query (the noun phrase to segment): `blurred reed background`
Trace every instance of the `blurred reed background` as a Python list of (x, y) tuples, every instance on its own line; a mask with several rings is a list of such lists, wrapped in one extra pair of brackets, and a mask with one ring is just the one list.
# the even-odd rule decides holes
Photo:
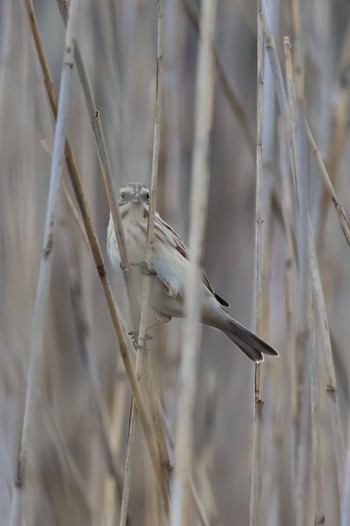
[[(275, 40), (276, 50), (288, 96), (288, 112), (278, 102), (275, 89), (278, 84), (265, 49), (262, 126), (263, 135), (262, 230), (262, 307), (261, 334), (280, 351), (280, 359), (266, 359), (261, 372), (261, 404), (254, 410), (254, 365), (220, 333), (205, 327), (202, 340), (194, 418), (193, 505), (188, 524), (227, 525), (346, 525), (350, 524), (349, 352), (350, 252), (324, 181), (319, 161), (322, 157), (341, 204), (350, 213), (348, 124), (349, 120), (350, 6), (346, 0), (268, 0), (265, 6)], [(45, 322), (44, 349), (25, 479), (20, 525), (119, 525), (127, 441), (131, 393), (100, 281), (90, 252), (69, 178), (64, 174), (57, 206), (53, 270)], [(0, 466), (0, 523), (9, 522), (25, 401), (33, 311), (48, 194), (54, 124), (23, 0), (2, 0), (0, 8), (0, 262)], [(230, 302), (232, 316), (253, 329), (256, 161), (257, 5), (251, 0), (222, 0), (218, 4), (216, 31), (216, 82), (205, 269), (216, 291)], [(78, 40), (102, 120), (116, 187), (134, 180), (150, 185), (155, 97), (157, 30), (157, 3), (149, 1), (80, 1)], [(161, 214), (187, 241), (198, 41), (197, 14), (200, 4), (186, 0), (164, 0), (163, 110), (157, 205)], [(68, 135), (118, 304), (128, 332), (131, 324), (124, 284), (115, 277), (106, 256), (106, 230), (109, 212), (88, 113), (76, 73), (71, 93)], [(182, 322), (175, 320), (158, 330), (149, 355), (166, 425), (170, 458), (173, 462)], [(137, 425), (127, 525), (167, 524), (141, 426)], [(37, 0), (34, 6), (49, 68), (58, 90), (64, 45), (64, 27), (56, 2)], [(294, 81), (286, 77), (284, 35), (292, 42)], [(321, 157), (315, 155), (308, 140), (303, 118), (307, 119)], [(265, 21), (265, 37), (273, 53)], [(261, 440), (253, 443), (253, 427)], [(294, 176), (298, 179), (299, 195), (294, 189)], [(259, 504), (251, 503), (252, 489)], [(312, 225), (308, 238), (308, 212)], [(251, 482), (253, 464), (257, 478)]]

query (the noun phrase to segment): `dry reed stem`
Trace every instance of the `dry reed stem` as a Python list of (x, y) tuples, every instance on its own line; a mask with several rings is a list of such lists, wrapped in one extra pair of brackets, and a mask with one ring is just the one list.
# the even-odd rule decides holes
[[(350, 100), (349, 80), (350, 64), (350, 18), (347, 25), (340, 55), (340, 59), (338, 67), (338, 77), (335, 84), (332, 100), (334, 101), (331, 106), (332, 117), (331, 118), (331, 128), (329, 146), (325, 164), (330, 175), (333, 185), (336, 185), (338, 178), (339, 166), (346, 143), (349, 128), (348, 115)], [(321, 243), (323, 235), (329, 203), (327, 196), (327, 189), (324, 188), (320, 206), (321, 208), (317, 239)]]
[[(81, 235), (82, 240), (85, 247), (89, 252), (89, 243), (82, 221), (77, 205), (73, 200), (70, 194), (68, 186), (67, 181), (63, 176), (61, 184), (62, 186), (62, 193), (67, 207)], [(52, 153), (52, 147), (44, 141), (40, 141), (46, 153), (51, 157)]]
[(333, 437), (339, 493), (343, 487), (344, 478), (345, 446), (341, 419), (337, 386), (330, 336), (327, 313), (320, 275), (315, 248), (312, 236), (311, 224), (309, 222), (310, 263), (312, 282), (312, 290), (317, 319), (317, 324), (321, 334), (320, 339), (322, 346), (323, 354), (325, 361), (327, 380), (327, 394), (331, 404), (331, 424)]
[[(75, 53), (76, 64), (90, 117), (95, 137), (101, 167), (101, 171), (112, 216), (121, 258), (121, 263), (133, 321), (133, 326), (136, 327), (140, 318), (139, 336), (139, 344), (144, 341), (146, 330), (150, 280), (145, 277), (143, 287), (143, 306), (141, 312), (141, 320), (138, 313), (138, 307), (131, 269), (128, 257), (123, 226), (118, 205), (115, 199), (115, 194), (112, 190), (113, 186), (113, 176), (106, 146), (100, 115), (96, 107), (91, 87), (78, 44)], [(146, 262), (150, 268), (153, 240), (153, 227), (156, 202), (156, 194), (160, 138), (161, 100), (161, 78), (163, 58), (163, 42), (162, 1), (158, 7), (158, 41), (156, 91), (156, 100), (154, 142), (150, 207), (150, 214), (148, 222), (148, 227), (146, 251)], [(148, 401), (151, 407), (153, 424), (152, 429), (155, 433), (160, 455), (160, 464), (164, 474), (164, 479), (168, 485), (170, 463), (164, 433), (154, 390), (150, 367), (145, 367), (145, 375)], [(135, 407), (132, 399), (132, 404), (127, 456), (120, 523), (124, 524), (126, 520), (131, 479), (131, 458), (134, 440)], [(141, 349), (137, 356), (135, 375), (137, 379), (141, 376), (143, 353)], [(65, 21), (65, 9), (63, 0), (58, 0), (60, 10)]]
[(346, 215), (343, 206), (339, 202), (332, 183), (327, 170), (320, 153), (317, 147), (316, 143), (309, 126), (307, 121), (305, 118), (305, 124), (308, 140), (311, 148), (315, 156), (327, 191), (332, 200), (333, 204), (338, 216), (339, 223), (343, 233), (348, 245), (350, 246), (350, 225), (348, 219)]
[(193, 501), (200, 521), (203, 525), (204, 526), (210, 526), (210, 524), (209, 520), (206, 515), (205, 508), (204, 510), (203, 504), (200, 498), (193, 480), (191, 477), (191, 489)]
[[(102, 124), (99, 111), (98, 111), (89, 79), (80, 50), (79, 43), (77, 42), (74, 53), (74, 57), (82, 88), (93, 131), (95, 139), (103, 182), (109, 206), (113, 220), (114, 229), (118, 244), (122, 271), (127, 293), (134, 328), (136, 328), (139, 320), (138, 309), (138, 305), (132, 272), (128, 255), (127, 250), (124, 230), (115, 191), (114, 178), (108, 153)], [(67, 4), (66, 0), (57, 0), (59, 9), (65, 25), (67, 22)]]
[[(293, 231), (292, 227), (293, 221), (292, 195), (290, 177), (289, 179), (286, 139), (286, 135), (283, 124), (283, 117), (280, 117), (278, 124), (278, 138), (280, 157), (281, 189), (281, 205), (284, 221), (286, 233), (286, 245), (285, 284), (286, 333), (287, 345), (287, 358), (284, 369), (284, 381), (288, 379), (290, 388), (289, 405), (288, 409), (289, 419), (294, 419), (296, 414), (297, 400), (297, 382), (296, 359), (296, 317), (294, 312), (296, 289), (296, 256), (293, 243)], [(290, 462), (291, 472), (293, 472), (295, 455), (291, 455)], [(292, 521), (295, 521), (295, 507), (293, 513)]]
[(341, 526), (347, 526), (350, 522), (350, 501), (349, 497), (350, 491), (350, 416), (348, 411), (347, 434), (347, 447), (345, 469), (345, 476), (342, 494), (341, 497), (342, 501), (341, 508)]
[[(291, 114), (289, 102), (284, 84), (282, 70), (276, 49), (275, 41), (272, 33), (267, 12), (266, 4), (265, 0), (262, 0), (262, 23), (265, 45), (269, 57), (273, 80), (278, 102), (282, 116), (283, 116), (290, 156), (290, 164), (297, 203), (299, 204), (299, 190), (296, 170), (297, 165), (296, 152), (295, 125), (295, 117)], [(296, 98), (292, 83), (292, 70), (291, 61), (287, 61), (286, 68), (287, 83), (289, 88), (288, 93), (293, 100), (296, 105)]]
[(81, 510), (84, 514), (84, 519), (86, 523), (90, 523), (92, 518), (92, 512), (87, 489), (86, 482), (81, 473), (74, 457), (67, 446), (63, 430), (60, 427), (57, 422), (52, 411), (48, 411), (49, 418), (44, 424), (48, 434), (48, 437), (52, 442), (55, 452), (59, 459), (62, 469), (70, 482), (75, 499), (79, 502)]
[(301, 103), (304, 101), (304, 86), (305, 82), (304, 75), (304, 61), (301, 28), (301, 9), (300, 0), (289, 0), (290, 6), (292, 38), (293, 48), (293, 74), (295, 85), (297, 101)]
[[(282, 116), (284, 125), (286, 129), (286, 137), (289, 149), (291, 170), (293, 175), (294, 193), (297, 203), (300, 207), (300, 197), (299, 185), (297, 175), (296, 141), (295, 134), (295, 123), (296, 119), (294, 113), (292, 114), (290, 106), (295, 107), (296, 103), (296, 98), (293, 80), (293, 71), (290, 50), (290, 45), (288, 41), (285, 42), (285, 51), (287, 55), (286, 66), (286, 73), (289, 91), (289, 103), (284, 85), (281, 66), (279, 61), (273, 36), (271, 30), (267, 14), (265, 0), (262, 0), (263, 25), (264, 36), (266, 48), (269, 56), (272, 73), (274, 80), (274, 85)], [(297, 415), (300, 411), (300, 407), (298, 409), (298, 400), (300, 406), (301, 394), (297, 388), (297, 399), (295, 407), (296, 413), (296, 421), (298, 420)], [(290, 194), (287, 190), (288, 181), (285, 181), (285, 198)], [(291, 231), (287, 240), (289, 247), (292, 241)], [(292, 217), (292, 210), (290, 206), (289, 212), (290, 216), (289, 224), (291, 225)]]
[(199, 48), (196, 88), (195, 126), (192, 165), (191, 192), (191, 215), (189, 245), (189, 249), (191, 264), (186, 281), (185, 292), (185, 309), (186, 317), (184, 323), (183, 340), (177, 410), (177, 424), (175, 458), (175, 472), (172, 495), (171, 526), (181, 525), (186, 526), (191, 522), (191, 508), (190, 504), (191, 486), (191, 478), (193, 459), (193, 419), (197, 382), (197, 369), (201, 335), (200, 316), (201, 294), (201, 264), (204, 248), (209, 179), (209, 157), (210, 135), (212, 123), (214, 96), (214, 67), (213, 45), (215, 34), (216, 12), (216, 2), (212, 0), (203, 0), (200, 27), (201, 38)]
[(81, 220), (81, 216), (80, 216), (77, 208), (75, 203), (70, 195), (67, 184), (66, 179), (62, 179), (62, 192), (68, 208), (78, 228), (82, 238), (85, 248), (89, 251), (89, 242)]
[[(334, 411), (331, 411), (332, 419), (332, 426), (334, 434), (334, 445), (336, 457), (336, 464), (339, 488), (342, 487), (343, 478), (344, 444), (341, 423), (338, 399), (336, 395), (336, 384), (333, 361), (330, 346), (327, 345), (327, 334), (324, 333), (324, 348), (326, 351), (326, 362), (327, 368), (334, 391), (332, 394), (334, 405)], [(307, 238), (308, 248), (305, 250), (304, 257), (300, 257), (301, 261), (305, 261), (304, 269), (304, 273), (310, 274), (312, 280), (313, 294), (315, 294), (315, 285), (318, 280), (317, 299), (315, 304), (318, 308), (321, 303), (322, 289), (318, 268), (309, 213), (306, 209), (306, 205), (301, 207), (307, 217), (301, 218), (299, 228), (302, 232), (302, 238), (307, 232)], [(300, 504), (297, 508), (297, 523), (302, 523), (302, 515), (301, 506), (305, 499), (304, 488), (306, 483), (305, 464), (306, 452), (299, 451), (299, 460), (298, 465), (299, 479), (297, 496)], [(316, 509), (317, 520), (323, 517), (323, 509), (320, 510), (320, 496), (322, 493), (322, 487), (315, 487), (318, 509)], [(319, 392), (319, 387), (313, 383), (320, 380), (317, 374), (311, 375), (311, 397)], [(301, 290), (305, 297), (308, 286), (309, 280), (308, 276), (303, 276), (303, 272), (301, 268), (302, 280)], [(315, 482), (320, 486), (322, 482), (318, 474), (318, 466), (313, 464), (315, 474), (316, 472)], [(305, 446), (307, 429), (303, 429), (304, 439), (300, 438), (299, 449)], [(290, 63), (290, 43), (286, 39), (287, 65)], [(316, 354), (312, 352), (312, 372), (316, 366), (314, 362)], [(316, 417), (318, 400), (312, 400), (312, 407), (316, 408)], [(299, 203), (307, 202), (307, 197), (301, 195)], [(317, 432), (314, 428), (315, 422), (312, 421), (312, 432), (314, 437)], [(306, 181), (303, 185), (299, 185), (299, 188), (304, 191), (308, 183)], [(319, 448), (318, 441), (314, 440), (313, 447)], [(326, 319), (326, 312), (324, 308), (321, 319)], [(313, 458), (313, 463), (319, 462), (314, 453)], [(295, 98), (291, 106), (291, 114), (292, 116)], [(310, 302), (304, 297), (304, 305)], [(309, 329), (304, 329), (305, 334), (309, 334)], [(308, 133), (309, 142), (312, 136)], [(299, 119), (299, 127), (301, 127), (300, 118)], [(294, 89), (292, 80), (291, 88)], [(302, 396), (299, 389), (299, 397)], [(310, 263), (310, 269), (306, 270), (309, 265)], [(307, 125), (305, 130), (309, 131)], [(322, 323), (318, 324), (322, 327)]]
[[(195, 471), (194, 476), (191, 477), (191, 488), (193, 501), (198, 513), (200, 520), (205, 524), (215, 523), (219, 522), (217, 508), (213, 494), (212, 486), (207, 467), (202, 459), (194, 465)], [(165, 414), (162, 412), (163, 421), (167, 439), (171, 450), (173, 453), (175, 447), (169, 424)], [(201, 496), (196, 488), (194, 480), (199, 480), (203, 489)], [(208, 510), (208, 501), (211, 505), (212, 511), (210, 516)]]
[(254, 278), (255, 284), (255, 326), (257, 334), (260, 335), (262, 328), (262, 266), (263, 244), (263, 220), (262, 197), (263, 175), (262, 137), (263, 123), (263, 86), (264, 82), (263, 73), (263, 38), (261, 14), (262, 13), (261, 0), (257, 0), (257, 113), (256, 111), (257, 125), (256, 158), (256, 192), (255, 215), (255, 274)]
[(296, 340), (295, 336), (296, 330), (296, 321), (293, 312), (295, 303), (296, 275), (296, 256), (293, 243), (293, 230), (292, 226), (293, 222), (292, 191), (288, 171), (288, 164), (286, 142), (286, 135), (284, 129), (284, 124), (282, 116), (278, 124), (278, 137), (280, 156), (281, 190), (281, 206), (285, 225), (287, 250), (286, 260), (285, 283), (286, 305), (287, 339), (288, 342), (287, 349), (289, 368), (288, 368), (292, 390), (290, 401), (292, 415), (296, 414)]
[[(255, 307), (254, 312), (256, 333), (260, 336), (263, 323), (262, 300), (262, 274), (263, 242), (263, 233), (262, 229), (263, 223), (262, 196), (263, 174), (262, 142), (263, 120), (263, 85), (264, 81), (263, 74), (263, 50), (262, 11), (261, 0), (257, 0), (257, 110), (256, 117), (257, 121), (256, 166), (255, 237), (255, 273), (254, 277), (255, 287)], [(263, 429), (263, 402), (260, 396), (261, 372), (261, 365), (259, 363), (255, 365), (255, 397), (253, 427), (253, 433), (251, 475), (250, 512), (250, 526), (255, 526), (258, 524), (259, 507), (259, 500), (262, 480), (261, 463), (261, 440)]]
[[(76, 163), (68, 141), (66, 141), (65, 148), (65, 153), (67, 169), (70, 176), (75, 194), (82, 216), (86, 233), (89, 241), (90, 249), (92, 253), (97, 271), (101, 282), (114, 329), (118, 340), (119, 349), (140, 416), (140, 418), (158, 485), (162, 495), (165, 508), (168, 506), (168, 491), (166, 486), (163, 482), (162, 474), (159, 469), (158, 457), (157, 452), (152, 441), (151, 430), (151, 426), (142, 397), (141, 390), (135, 375), (133, 366), (119, 311), (114, 299), (107, 275), (101, 249), (92, 224), (91, 216), (87, 202), (85, 198)], [(55, 118), (57, 113), (57, 100), (52, 80), (48, 68), (39, 33), (33, 5), (31, 0), (25, 0), (27, 10), (35, 44), (43, 74), (51, 108)]]
[[(194, 495), (194, 501), (196, 506), (199, 506), (201, 503), (201, 512), (200, 516), (202, 516), (204, 523), (209, 522), (209, 524), (220, 524), (221, 522), (220, 516), (217, 503), (216, 498), (214, 494), (212, 481), (209, 474), (208, 469), (203, 460), (196, 466), (196, 480), (200, 481), (201, 491), (201, 500), (197, 502)], [(191, 487), (193, 487), (193, 480), (191, 483)], [(197, 498), (199, 499), (199, 495)]]
[[(138, 380), (143, 379), (143, 383), (146, 388), (147, 395), (152, 417), (152, 430), (158, 446), (160, 466), (166, 483), (169, 486), (170, 478), (170, 463), (158, 401), (156, 396), (151, 368), (149, 364), (148, 350), (142, 349), (142, 343), (145, 342), (149, 309), (150, 278), (146, 275), (143, 280), (143, 296), (138, 341), (139, 349), (137, 355), (135, 374)], [(148, 269), (152, 273), (153, 265), (154, 219), (156, 212), (156, 205), (161, 129), (162, 74), (163, 68), (163, 55), (164, 43), (163, 0), (158, 1), (157, 17), (158, 25), (156, 86), (155, 97), (155, 111), (152, 165), (150, 199), (147, 234), (145, 259)], [(137, 412), (133, 399), (132, 401), (131, 414), (124, 477), (124, 483), (121, 509), (120, 526), (124, 526), (126, 522), (130, 491), (132, 471), (132, 460), (135, 438)]]
[[(92, 405), (96, 414), (96, 425), (104, 458), (108, 471), (114, 482), (115, 496), (115, 501), (119, 503), (121, 492), (120, 476), (111, 446), (108, 434), (109, 422), (108, 409), (101, 393), (101, 383), (94, 353), (92, 351), (87, 339), (88, 329), (88, 323), (84, 310), (82, 292), (83, 294), (83, 288), (79, 266), (77, 250), (78, 245), (75, 238), (75, 233), (73, 229), (67, 230), (66, 258), (67, 262), (72, 258), (72, 264), (67, 264), (68, 272), (68, 282), (73, 314), (73, 319), (78, 342), (79, 349), (83, 364), (87, 371), (91, 384), (91, 388), (90, 392)], [(79, 229), (79, 232), (85, 234), (85, 231)], [(72, 201), (71, 205), (74, 209), (74, 204)], [(69, 204), (65, 207), (71, 209)]]
[(338, 176), (338, 167), (345, 145), (349, 127), (349, 123), (347, 118), (350, 99), (349, 88), (350, 56), (350, 18), (347, 25), (342, 46), (338, 68), (338, 75), (335, 92), (334, 103), (332, 109), (332, 126), (329, 150), (326, 164), (329, 171), (335, 184)]
[[(291, 118), (292, 142), (290, 146), (292, 151), (292, 162), (297, 183), (296, 192), (298, 199), (297, 220), (297, 250), (299, 266), (298, 299), (298, 342), (300, 350), (297, 354), (297, 372), (298, 376), (296, 426), (296, 523), (301, 526), (306, 510), (310, 490), (306, 480), (307, 472), (305, 468), (307, 456), (306, 447), (307, 443), (308, 423), (306, 416), (307, 408), (307, 401), (306, 390), (308, 386), (304, 378), (309, 361), (314, 369), (313, 355), (309, 356), (311, 347), (309, 315), (310, 305), (310, 277), (308, 232), (307, 228), (309, 215), (308, 192), (308, 184), (304, 153), (305, 148), (302, 123), (302, 109), (297, 100), (292, 63), (291, 43), (288, 37), (284, 37), (284, 46), (288, 94), (289, 113)], [(315, 377), (311, 376), (311, 391), (316, 393), (316, 389), (312, 384)], [(313, 424), (311, 420), (311, 430), (313, 433)]]
[[(37, 229), (45, 207), (41, 179), (47, 186), (38, 139), (51, 134), (52, 120), (45, 103), (45, 94), (36, 74), (21, 3), (2, 0), (1, 5), (0, 114), (5, 118), (1, 143), (2, 173), (0, 195), (2, 278), (0, 288), (5, 316), (0, 316), (2, 399), (1, 407), (3, 479), (2, 510), (9, 510), (11, 469), (16, 453), (15, 438), (21, 422), (17, 415), (25, 395), (20, 377), (27, 366), (23, 346), (28, 338), (28, 302), (32, 299), (41, 229)], [(264, 151), (264, 254), (269, 256), (271, 279), (268, 297), (263, 284), (264, 313), (272, 311), (271, 328), (281, 351), (281, 360), (262, 367), (262, 394), (265, 400), (262, 456), (264, 481), (259, 499), (259, 524), (295, 524), (294, 458), (295, 358), (297, 304), (296, 225), (297, 202), (291, 178), (288, 131), (282, 129), (278, 147), (275, 132), (279, 110), (267, 58), (264, 73), (263, 147)], [(344, 526), (349, 524), (350, 454), (347, 461), (336, 449), (346, 433), (348, 390), (347, 332), (347, 250), (329, 205), (330, 196), (318, 173), (319, 168), (306, 138), (313, 233), (320, 233), (315, 271), (310, 255), (312, 293), (316, 320), (309, 320), (317, 334), (321, 387), (321, 428), (323, 496), (327, 522)], [(100, 76), (92, 75), (90, 81), (100, 89), (99, 100), (107, 102), (111, 137), (128, 137), (123, 149), (123, 166), (135, 174), (134, 166), (144, 168), (145, 150), (149, 151), (154, 94), (150, 76), (155, 59), (152, 49), (156, 41), (153, 5), (109, 2), (86, 4), (79, 23), (84, 39), (81, 50), (97, 67)], [(195, 442), (199, 445), (191, 485), (200, 496), (208, 524), (248, 523), (249, 466), (251, 442), (246, 410), (249, 403), (243, 392), (249, 388), (235, 369), (226, 386), (228, 356), (224, 353), (203, 355), (205, 367), (213, 361), (221, 379), (213, 427), (202, 429), (203, 409), (206, 413), (208, 386), (206, 379), (198, 387), (198, 410), (193, 423), (202, 430)], [(347, 212), (346, 167), (349, 153), (341, 143), (347, 136), (348, 85), (335, 70), (344, 40), (349, 4), (328, 2), (302, 3), (302, 42), (308, 63), (305, 73), (308, 97), (304, 110), (338, 198)], [(185, 171), (191, 146), (189, 116), (193, 94), (193, 54), (199, 41), (179, 2), (171, 0), (164, 4), (166, 23), (174, 35), (164, 44), (175, 51), (164, 59), (165, 102), (162, 135), (171, 139), (159, 162), (172, 176), (158, 182), (158, 205), (170, 215), (182, 232), (186, 217), (173, 205), (186, 198), (189, 181)], [(246, 142), (244, 134), (233, 113), (237, 127), (219, 119), (215, 128), (213, 157), (216, 174), (210, 201), (214, 218), (208, 233), (211, 240), (208, 263), (215, 266), (215, 251), (222, 250), (222, 224), (232, 224), (232, 236), (241, 241), (223, 247), (229, 273), (231, 264), (247, 256), (246, 231), (242, 230), (252, 211), (245, 201), (250, 194), (247, 148), (231, 150), (229, 144)], [(80, 420), (92, 418), (94, 447), (88, 460), (86, 486), (94, 522), (115, 525), (119, 519), (119, 502), (115, 508), (114, 482), (108, 475), (95, 427), (95, 412), (86, 413), (85, 400), (57, 400), (57, 388), (84, 379), (61, 377), (56, 352), (47, 357), (49, 369), (56, 371), (54, 384), (42, 386), (59, 404), (54, 418), (61, 417), (61, 409)], [(242, 73), (251, 87), (255, 85), (255, 71), (243, 66), (255, 60), (255, 3), (225, 1), (220, 6), (218, 54), (226, 50), (225, 70), (229, 80)], [(81, 510), (74, 504), (80, 497), (74, 487), (66, 464), (59, 451), (54, 455), (55, 473), (62, 475), (59, 491), (53, 493), (47, 464), (40, 465), (40, 478), (32, 480), (29, 463), (23, 502), (26, 524), (54, 516), (57, 522), (74, 523)], [(92, 340), (105, 350), (100, 356), (106, 395), (114, 400), (107, 431), (120, 470), (124, 464), (117, 452), (125, 450), (125, 422), (130, 389), (127, 380), (117, 381), (124, 369), (117, 356), (118, 372), (105, 367), (106, 352), (113, 343), (108, 316), (94, 318)], [(128, 505), (133, 521), (151, 526), (166, 522), (141, 432), (138, 427), (132, 483), (136, 493)], [(89, 126), (84, 127), (87, 114), (79, 99), (71, 129), (78, 127), (83, 166), (90, 172), (88, 182), (96, 207), (95, 214), (101, 227), (105, 217), (101, 201), (101, 181), (91, 165), (95, 152), (88, 149), (80, 127), (89, 136)], [(177, 375), (178, 339), (174, 333), (166, 360), (162, 352), (154, 364), (160, 375), (165, 402), (172, 415), (176, 403), (175, 384)], [(54, 68), (62, 30), (53, 6), (45, 3), (39, 10)], [(280, 29), (290, 27), (294, 36), (290, 5), (271, 0), (267, 3), (279, 55), (283, 52)], [(70, 304), (66, 278), (63, 290), (55, 279), (68, 270), (55, 238), (55, 267), (51, 291), (54, 311)], [(312, 508), (314, 501), (312, 429), (309, 423), (305, 464), (311, 495), (304, 500), (304, 524), (313, 524)], [(84, 289), (93, 296), (91, 307), (105, 307), (89, 258), (84, 251), (81, 269)], [(84, 459), (91, 436), (80, 436), (74, 420), (64, 429), (71, 458)], [(51, 317), (45, 331), (54, 349), (67, 341), (58, 324), (64, 320), (68, 338), (74, 337), (73, 313), (71, 318)], [(201, 466), (214, 486), (220, 514), (215, 516), (202, 478)], [(246, 284), (249, 267), (245, 265), (233, 294), (247, 306)], [(39, 437), (40, 457), (59, 443)], [(319, 286), (326, 306), (321, 317), (314, 281), (323, 279)], [(330, 379), (327, 349), (336, 369), (338, 387)], [(333, 141), (338, 145), (337, 169), (330, 168)], [(311, 422), (311, 390), (305, 388), (307, 420)], [(193, 493), (193, 523), (203, 520)], [(225, 207), (220, 208), (222, 185), (229, 180), (230, 195), (224, 195)], [(44, 399), (39, 406), (43, 409), (43, 431), (47, 436), (47, 418)], [(336, 477), (343, 462), (344, 480), (342, 488)], [(297, 85), (295, 38), (293, 42), (294, 79)], [(168, 89), (176, 92), (177, 104), (170, 104)], [(271, 197), (271, 224), (265, 205)], [(280, 171), (277, 165), (277, 153), (282, 146)], [(212, 334), (203, 345), (210, 352)], [(320, 192), (325, 193), (325, 210), (320, 201)], [(235, 43), (230, 50), (226, 47), (227, 37)], [(217, 274), (219, 288), (226, 276)], [(283, 276), (287, 287), (284, 298), (282, 286)], [(237, 206), (229, 200), (240, 195)], [(244, 399), (234, 408), (236, 396)], [(332, 332), (332, 351), (327, 318)], [(228, 35), (232, 25), (239, 31)], [(344, 495), (339, 511), (339, 493)], [(306, 379), (311, 378), (312, 368), (308, 369)], [(337, 183), (332, 175), (339, 170)], [(5, 417), (9, 406), (10, 422)], [(107, 121), (103, 122), (107, 139)], [(116, 149), (123, 143), (117, 138)]]
[[(291, 164), (296, 197), (298, 205), (298, 223), (297, 236), (298, 258), (300, 267), (299, 278), (299, 324), (300, 346), (306, 350), (308, 338), (307, 314), (310, 300), (309, 291), (308, 233), (305, 227), (308, 223), (308, 210), (307, 181), (305, 172), (303, 152), (302, 150), (304, 143), (302, 136), (301, 117), (301, 109), (297, 107), (290, 46), (289, 39), (285, 39), (286, 67), (288, 86), (288, 99), (284, 86), (282, 72), (267, 15), (265, 0), (263, 0), (263, 24), (265, 41), (270, 60), (278, 100), (286, 125), (288, 142), (290, 150)], [(301, 525), (306, 508), (303, 504), (307, 502), (305, 462), (307, 458), (306, 446), (307, 430), (308, 423), (306, 413), (306, 398), (303, 394), (304, 384), (304, 371), (306, 364), (306, 354), (302, 357), (299, 352), (297, 356), (299, 362), (298, 371), (297, 405), (296, 424), (296, 451), (297, 455), (296, 488), (296, 522)]]
[[(227, 76), (224, 65), (222, 64), (216, 44), (213, 41), (213, 50), (218, 80), (229, 105), (233, 113), (236, 117), (244, 133), (250, 153), (253, 157), (255, 154), (255, 142), (244, 107), (241, 103), (234, 87), (230, 83)], [(183, 0), (183, 6), (193, 26), (199, 34), (199, 19), (198, 8), (192, 0)]]
[[(288, 101), (287, 95), (284, 84), (282, 71), (277, 52), (274, 38), (272, 32), (268, 16), (268, 13), (265, 0), (262, 0), (262, 10), (261, 14), (262, 18), (262, 24), (265, 44), (269, 59), (277, 97), (281, 113), (284, 118), (288, 140), (292, 143), (292, 123)], [(293, 175), (296, 187), (297, 185), (294, 172)]]
[(67, 127), (71, 86), (74, 68), (73, 54), (75, 43), (76, 27), (78, 15), (78, 0), (71, 0), (65, 39), (56, 125), (51, 165), (50, 183), (45, 222), (43, 247), (40, 262), (39, 274), (35, 299), (32, 322), (30, 352), (30, 358), (27, 376), (27, 383), (25, 405), (18, 457), (16, 477), (12, 499), (10, 522), (10, 526), (19, 526), (21, 519), (21, 503), (26, 476), (27, 460), (32, 451), (32, 442), (38, 393), (37, 392), (43, 354), (45, 323), (49, 294), (52, 270), (54, 233), (56, 220), (56, 211), (60, 182), (63, 170), (65, 137)]
[[(156, 203), (158, 179), (158, 172), (160, 149), (161, 128), (162, 90), (163, 69), (164, 35), (163, 0), (158, 0), (157, 17), (157, 57), (156, 80), (155, 105), (155, 116), (153, 138), (153, 145), (152, 166), (149, 213), (146, 246), (146, 260), (147, 266), (152, 272), (153, 264), (154, 226), (154, 219), (156, 212)], [(169, 485), (170, 479), (170, 472), (171, 464), (167, 447), (164, 428), (162, 420), (160, 404), (156, 393), (150, 361), (149, 353), (145, 352), (143, 359), (140, 363), (141, 371), (150, 406), (153, 428), (159, 451), (161, 466), (163, 470), (165, 479)], [(142, 342), (146, 335), (148, 312), (148, 306), (150, 290), (150, 280), (146, 276), (144, 279), (143, 301), (139, 334), (139, 343)]]
[(298, 168), (296, 138), (296, 122), (297, 118), (296, 116), (297, 100), (292, 61), (291, 46), (289, 37), (285, 37), (283, 42), (284, 46), (285, 63), (287, 87), (287, 97), (291, 126), (291, 132), (289, 148), (291, 160), (291, 166), (294, 177), (295, 185), (295, 191), (296, 189), (298, 200), (300, 196), (300, 191), (298, 187), (298, 181), (297, 172)]
[[(164, 34), (163, 7), (163, 0), (158, 0), (157, 21), (158, 32), (157, 51), (156, 87), (155, 98), (155, 115), (153, 139), (152, 171), (151, 178), (150, 201), (146, 245), (146, 261), (148, 269), (152, 272), (153, 266), (154, 222), (156, 211), (156, 203), (158, 179), (158, 170), (160, 150), (161, 126), (162, 88), (163, 66)], [(160, 455), (160, 460), (164, 473), (165, 478), (169, 481), (169, 473), (170, 463), (160, 409), (154, 386), (152, 372), (149, 361), (149, 354), (146, 352), (143, 356), (143, 361), (141, 352), (140, 357), (140, 367), (148, 396), (155, 433)], [(146, 276), (143, 281), (143, 303), (141, 313), (141, 319), (139, 331), (139, 343), (145, 340), (149, 308), (148, 308), (150, 289), (150, 279)]]
[(314, 305), (310, 305), (308, 313), (308, 324), (310, 328), (311, 336), (310, 340), (312, 357), (311, 370), (311, 425), (312, 435), (311, 439), (312, 447), (312, 480), (315, 494), (314, 498), (313, 515), (312, 519), (315, 525), (322, 524), (325, 522), (324, 506), (323, 501), (323, 488), (321, 442), (320, 403), (320, 373), (319, 366), (318, 343), (319, 331), (315, 321)]

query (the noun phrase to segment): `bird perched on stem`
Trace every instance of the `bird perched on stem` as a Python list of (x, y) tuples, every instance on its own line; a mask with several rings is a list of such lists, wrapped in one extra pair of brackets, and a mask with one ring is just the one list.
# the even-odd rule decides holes
[[(120, 188), (118, 205), (123, 222), (128, 252), (131, 264), (138, 267), (142, 273), (147, 273), (151, 282), (150, 288), (149, 305), (161, 321), (167, 321), (174, 317), (184, 317), (184, 299), (186, 276), (190, 263), (188, 249), (173, 229), (156, 213), (154, 221), (154, 238), (152, 258), (152, 270), (148, 270), (145, 261), (145, 256), (150, 194), (148, 189), (140, 183), (132, 183)], [(233, 319), (227, 311), (229, 304), (215, 293), (204, 272), (202, 278), (201, 303), (201, 317), (202, 323), (219, 329), (231, 340), (252, 360), (256, 362), (263, 362), (263, 354), (278, 356), (278, 352), (267, 343)], [(120, 256), (112, 218), (110, 217), (107, 233), (107, 247), (110, 260), (115, 269), (120, 269)]]

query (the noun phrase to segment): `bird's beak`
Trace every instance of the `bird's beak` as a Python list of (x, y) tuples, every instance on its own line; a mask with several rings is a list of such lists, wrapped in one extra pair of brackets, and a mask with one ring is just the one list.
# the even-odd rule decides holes
[(132, 200), (134, 202), (140, 202), (142, 200), (142, 196), (141, 196), (140, 192), (136, 192), (132, 197), (131, 201)]

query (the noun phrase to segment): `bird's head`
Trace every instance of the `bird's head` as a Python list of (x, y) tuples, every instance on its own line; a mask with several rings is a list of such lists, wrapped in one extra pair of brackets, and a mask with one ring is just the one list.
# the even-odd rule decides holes
[(149, 189), (142, 184), (138, 183), (131, 183), (121, 188), (120, 187), (119, 198), (119, 207), (123, 208), (125, 204), (130, 204), (138, 206), (144, 203), (148, 204), (150, 196)]

